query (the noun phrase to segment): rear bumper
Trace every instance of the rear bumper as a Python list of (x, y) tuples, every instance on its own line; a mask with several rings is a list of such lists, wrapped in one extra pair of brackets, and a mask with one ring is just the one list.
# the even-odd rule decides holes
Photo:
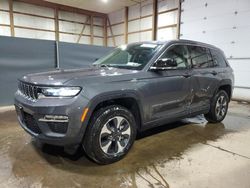
[[(40, 99), (35, 102), (28, 99), (16, 93), (15, 98), (15, 105), (19, 123), (24, 130), (37, 139), (42, 142), (53, 145), (64, 146), (68, 146), (75, 145), (81, 143), (87, 124), (81, 122), (81, 118), (83, 111), (87, 106), (89, 101), (81, 95), (73, 98), (67, 99), (55, 99)], [(64, 121), (59, 121), (55, 119), (50, 119), (47, 121), (45, 117), (46, 115), (52, 117), (64, 117)]]

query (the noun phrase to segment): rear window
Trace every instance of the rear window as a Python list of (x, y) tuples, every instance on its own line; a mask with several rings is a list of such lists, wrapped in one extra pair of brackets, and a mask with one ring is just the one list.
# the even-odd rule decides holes
[(194, 68), (205, 68), (212, 67), (213, 65), (213, 60), (210, 52), (207, 48), (196, 46), (188, 46), (188, 47), (190, 54), (191, 61), (193, 69)]
[(214, 66), (225, 67), (227, 67), (227, 64), (225, 59), (223, 55), (219, 52), (216, 50), (212, 49), (210, 50), (213, 58), (214, 64)]

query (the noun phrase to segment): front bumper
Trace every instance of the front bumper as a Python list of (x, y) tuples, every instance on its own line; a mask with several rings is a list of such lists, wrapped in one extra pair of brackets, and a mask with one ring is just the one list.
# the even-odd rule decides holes
[[(31, 135), (42, 142), (48, 144), (62, 146), (66, 146), (75, 145), (81, 143), (87, 124), (86, 122), (81, 123), (81, 116), (84, 110), (88, 105), (88, 99), (81, 95), (81, 94), (73, 98), (48, 98), (40, 99), (35, 102), (28, 99), (21, 95), (17, 92), (15, 95), (15, 104), (18, 120), (23, 129)], [(60, 121), (51, 119), (48, 121), (44, 121), (45, 115), (52, 117), (64, 117), (64, 121)]]

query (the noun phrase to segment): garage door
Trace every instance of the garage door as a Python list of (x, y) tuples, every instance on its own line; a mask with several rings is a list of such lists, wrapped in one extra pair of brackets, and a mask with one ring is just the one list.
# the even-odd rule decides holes
[(250, 24), (249, 20), (250, 16), (250, 0), (229, 0), (225, 1), (211, 0), (184, 0), (182, 4), (181, 22), (180, 35), (182, 39), (189, 39), (209, 43), (215, 45), (224, 51), (235, 73), (235, 83), (234, 98), (238, 98), (250, 100)]

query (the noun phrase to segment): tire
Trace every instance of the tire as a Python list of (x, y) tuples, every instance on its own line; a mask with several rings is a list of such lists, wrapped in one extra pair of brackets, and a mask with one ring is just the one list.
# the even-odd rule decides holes
[(134, 117), (132, 113), (127, 109), (121, 106), (117, 105), (108, 106), (100, 109), (94, 113), (88, 125), (87, 131), (84, 138), (83, 143), (83, 147), (85, 151), (89, 158), (93, 160), (99, 164), (108, 164), (113, 163), (122, 159), (128, 152), (132, 146), (134, 142), (136, 135), (137, 130), (136, 127), (136, 122)]
[(205, 117), (208, 122), (213, 123), (217, 123), (223, 121), (227, 113), (228, 108), (229, 100), (228, 94), (223, 90), (219, 90), (213, 98), (211, 102), (210, 111), (206, 114), (204, 114)]

